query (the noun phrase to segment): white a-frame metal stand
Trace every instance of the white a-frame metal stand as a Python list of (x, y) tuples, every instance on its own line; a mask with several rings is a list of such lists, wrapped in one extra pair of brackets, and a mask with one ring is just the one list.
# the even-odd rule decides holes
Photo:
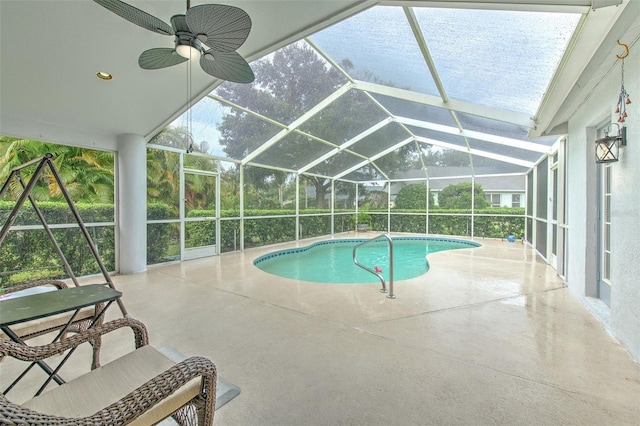
[[(91, 252), (94, 257), (105, 280), (104, 284), (114, 289), (114, 284), (102, 261), (98, 251), (92, 239), (54, 164), (52, 154), (47, 154), (42, 157), (25, 163), (12, 169), (7, 179), (0, 189), (0, 199), (13, 182), (17, 182), (23, 190), (21, 194), (0, 232), (0, 246), (8, 233), (25, 202), (29, 200), (47, 235), (51, 242), (56, 253), (61, 260), (63, 268), (76, 287), (80, 284), (58, 243), (35, 199), (32, 195), (32, 191), (39, 179), (48, 171), (50, 176), (56, 181), (65, 200), (72, 213)], [(26, 168), (37, 164), (35, 170), (26, 184), (21, 172)], [(128, 314), (120, 297), (117, 302), (124, 317)]]

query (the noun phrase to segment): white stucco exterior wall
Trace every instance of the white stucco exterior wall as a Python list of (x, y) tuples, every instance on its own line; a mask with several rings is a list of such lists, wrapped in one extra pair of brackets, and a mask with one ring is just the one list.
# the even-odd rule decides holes
[(147, 250), (146, 205), (147, 196), (146, 163), (146, 141), (142, 136), (133, 134), (118, 135), (118, 223), (119, 273), (126, 274), (140, 272), (146, 270)]
[[(640, 360), (640, 243), (640, 190), (638, 186), (640, 179), (640, 52), (636, 47), (625, 61), (625, 86), (633, 103), (628, 105), (626, 122), (628, 146), (621, 149), (620, 161), (612, 164), (612, 185), (611, 276), (612, 284), (610, 308), (597, 307), (601, 313), (599, 317), (612, 334), (627, 348), (636, 359)], [(621, 83), (621, 60), (615, 67), (600, 83), (588, 99), (575, 113), (569, 122), (569, 132), (567, 140), (568, 186), (567, 196), (568, 206), (568, 260), (567, 283), (572, 292), (588, 307), (593, 308), (592, 297), (597, 297), (597, 178), (594, 151), (595, 130), (604, 120), (617, 121), (615, 110)]]

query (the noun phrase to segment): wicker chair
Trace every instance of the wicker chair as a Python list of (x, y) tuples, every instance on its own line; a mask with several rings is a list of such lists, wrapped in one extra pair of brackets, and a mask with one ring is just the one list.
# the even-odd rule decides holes
[(212, 425), (214, 416), (216, 395), (216, 368), (211, 360), (201, 357), (192, 357), (176, 363), (148, 344), (147, 330), (143, 323), (131, 318), (121, 318), (78, 333), (52, 344), (32, 347), (0, 339), (0, 361), (8, 357), (30, 362), (46, 359), (111, 331), (124, 327), (130, 327), (134, 333), (136, 350), (103, 366), (44, 393), (21, 405), (10, 402), (4, 395), (0, 394), (0, 424), (59, 425), (142, 425), (155, 424), (170, 416), (181, 425)]
[[(65, 313), (17, 325), (13, 331), (24, 341), (59, 330), (64, 327), (71, 317), (71, 313)], [(81, 310), (66, 332), (71, 333), (77, 333), (87, 329), (95, 319), (96, 311), (102, 311), (102, 305), (96, 305), (95, 308), (86, 308)], [(55, 280), (42, 280), (36, 282), (19, 284), (11, 287), (5, 290), (6, 294), (15, 293), (20, 291), (42, 287), (50, 286), (57, 290), (67, 288), (66, 282)], [(97, 335), (96, 339), (89, 342), (93, 348), (93, 352), (91, 368), (94, 369), (100, 367), (100, 361), (101, 337)], [(0, 338), (9, 339), (1, 330), (0, 332)], [(104, 319), (100, 318), (96, 324), (102, 323)]]

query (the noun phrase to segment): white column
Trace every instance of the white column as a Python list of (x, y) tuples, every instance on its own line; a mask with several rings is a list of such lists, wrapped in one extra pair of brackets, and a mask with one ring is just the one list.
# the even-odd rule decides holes
[(129, 274), (146, 270), (147, 252), (146, 202), (147, 198), (146, 159), (146, 142), (143, 136), (133, 134), (124, 134), (117, 137), (118, 146), (118, 234), (119, 272), (123, 274)]

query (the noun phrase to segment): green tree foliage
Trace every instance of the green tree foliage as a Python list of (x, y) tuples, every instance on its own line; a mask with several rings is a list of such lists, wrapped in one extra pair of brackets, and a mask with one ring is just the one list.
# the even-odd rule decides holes
[[(217, 177), (210, 174), (202, 173), (198, 173), (189, 171), (185, 173), (185, 190), (184, 197), (186, 212), (199, 209), (206, 209), (215, 210), (216, 192), (216, 181)], [(185, 155), (184, 160), (184, 165), (187, 169), (205, 172), (218, 172), (218, 161), (213, 159), (198, 155)]]
[[(53, 156), (53, 161), (68, 192), (75, 202), (100, 203), (112, 203), (114, 199), (114, 155), (109, 152), (66, 146), (23, 139), (18, 139), (1, 136), (0, 141), (0, 181), (4, 182), (13, 168), (35, 159), (40, 158), (50, 152)], [(49, 200), (54, 201), (63, 200), (62, 193), (58, 184), (54, 178), (47, 170), (32, 192), (33, 196), (38, 200)], [(22, 188), (18, 184), (9, 188), (11, 198), (16, 199), (22, 192)], [(23, 176), (27, 179), (34, 170), (35, 166), (24, 170)]]
[[(172, 207), (170, 211), (171, 217), (177, 217), (179, 213), (180, 169), (180, 155), (174, 152), (153, 148), (147, 150), (147, 192), (148, 202), (155, 203), (155, 202), (164, 203)], [(210, 176), (190, 173), (186, 176), (185, 195), (184, 199), (187, 211), (215, 207), (215, 179)], [(179, 127), (167, 126), (150, 141), (154, 144), (183, 149), (193, 148), (189, 152), (198, 153), (205, 153), (207, 148), (206, 141), (195, 145), (192, 135), (186, 127)], [(200, 155), (186, 155), (184, 159), (186, 168), (205, 171), (218, 171), (217, 161)]]
[[(407, 185), (400, 189), (396, 197), (395, 204), (395, 208), (400, 209), (419, 209), (424, 210), (426, 207), (425, 197), (426, 199), (426, 185), (424, 184), (417, 183)], [(431, 209), (434, 205), (434, 201), (433, 194), (429, 190), (429, 205)]]
[[(155, 149), (147, 149), (147, 203), (164, 203), (172, 208), (164, 213), (170, 216), (156, 219), (164, 219), (177, 218), (179, 213), (179, 192), (180, 188), (179, 169), (179, 154), (170, 151)], [(150, 218), (148, 210), (147, 215)]]
[(386, 209), (388, 204), (388, 194), (386, 191), (378, 190), (370, 190), (366, 192), (366, 203), (369, 209)]
[[(268, 58), (252, 64), (257, 79), (252, 85), (232, 84), (223, 84), (217, 90), (218, 95), (264, 116), (286, 124), (290, 124), (347, 82), (342, 74), (325, 63), (314, 50), (303, 44), (294, 44), (281, 49)], [(315, 115), (300, 126), (300, 130), (338, 145), (342, 144), (386, 116), (374, 103), (357, 91), (350, 91)], [(221, 133), (220, 143), (227, 154), (232, 158), (240, 159), (253, 152), (282, 129), (264, 121), (260, 120), (242, 110), (229, 108), (218, 128)], [(255, 158), (258, 163), (293, 169), (303, 166), (327, 152), (328, 148), (304, 135), (292, 132), (268, 150)], [(388, 125), (367, 138), (366, 145), (374, 153), (407, 136), (398, 125)], [(317, 174), (330, 176), (357, 163), (351, 154), (344, 153), (332, 157), (314, 167), (312, 171)], [(331, 180), (317, 176), (304, 176), (308, 184), (315, 186), (316, 206), (322, 208)], [(376, 165), (387, 170), (403, 166), (404, 156), (400, 150), (378, 160)], [(251, 175), (254, 186), (259, 187), (259, 181), (282, 180), (281, 172), (263, 168)], [(374, 166), (359, 172), (375, 176), (378, 172)], [(345, 61), (342, 66), (348, 69), (353, 66)]]
[[(442, 149), (429, 145), (423, 149), (423, 161), (425, 166), (452, 167), (470, 167), (472, 163), (471, 157), (469, 153), (465, 151), (460, 151), (448, 149)], [(473, 167), (479, 167), (492, 166), (494, 160), (489, 159), (481, 156), (473, 156)]]
[(234, 215), (239, 217), (240, 196), (239, 189), (240, 191), (239, 182), (239, 174), (238, 167), (236, 166), (221, 171), (220, 176), (221, 181), (220, 186), (220, 196), (221, 210), (228, 210), (238, 212)]
[(187, 150), (191, 147), (195, 151), (200, 152), (199, 146), (195, 142), (193, 136), (186, 126), (167, 126), (151, 139), (150, 143), (163, 146)]
[(336, 207), (344, 209), (351, 209), (355, 208), (356, 188), (356, 184), (348, 182), (340, 181), (336, 181), (334, 184), (334, 188), (336, 195)]
[[(472, 184), (469, 182), (460, 182), (462, 183), (448, 185), (440, 193), (438, 198), (440, 207), (444, 209), (470, 209), (472, 204)], [(490, 203), (486, 199), (484, 191), (481, 184), (475, 184), (474, 193), (475, 209), (482, 209), (490, 206)]]
[(295, 205), (295, 179), (294, 175), (286, 172), (269, 170), (259, 167), (246, 166), (244, 170), (244, 205), (245, 209), (275, 209)]
[(469, 167), (471, 161), (469, 153), (461, 151), (451, 150), (434, 149), (431, 146), (425, 149), (425, 153), (423, 161), (426, 166), (451, 167)]

